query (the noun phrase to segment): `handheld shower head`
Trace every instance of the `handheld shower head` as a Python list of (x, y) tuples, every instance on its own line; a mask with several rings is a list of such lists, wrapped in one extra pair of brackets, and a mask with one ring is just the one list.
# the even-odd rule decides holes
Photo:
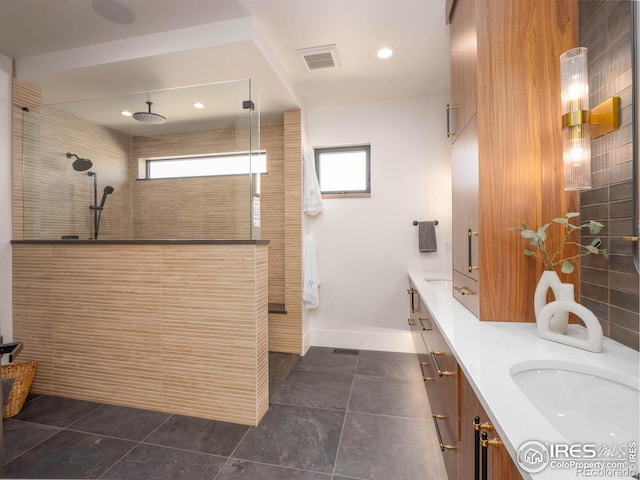
[(103, 193), (103, 195), (100, 206), (100, 209), (103, 209), (106, 201), (107, 196), (113, 193), (114, 191), (114, 187), (110, 186), (105, 186)]
[(72, 164), (72, 168), (76, 171), (81, 171), (79, 172), (85, 171), (90, 169), (93, 165), (91, 160), (87, 158), (82, 158), (77, 155), (73, 153), (67, 152), (66, 155), (67, 158), (76, 158)]

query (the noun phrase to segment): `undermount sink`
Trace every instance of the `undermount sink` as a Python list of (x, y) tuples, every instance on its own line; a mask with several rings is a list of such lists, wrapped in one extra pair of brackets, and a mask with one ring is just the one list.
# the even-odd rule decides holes
[(586, 441), (614, 443), (638, 441), (639, 415), (640, 401), (638, 379), (612, 370), (607, 370), (571, 362), (549, 361), (529, 361), (514, 365), (509, 372), (515, 383), (537, 409), (556, 429), (562, 435), (572, 442)]
[(451, 278), (441, 277), (425, 277), (425, 281), (429, 284), (443, 286), (451, 286), (452, 284), (452, 280)]

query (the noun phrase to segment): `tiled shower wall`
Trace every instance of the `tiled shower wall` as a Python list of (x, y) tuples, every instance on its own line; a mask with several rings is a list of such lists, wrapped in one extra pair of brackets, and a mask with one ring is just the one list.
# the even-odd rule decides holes
[[(612, 261), (608, 262), (601, 256), (588, 255), (581, 258), (580, 283), (580, 302), (595, 313), (600, 320), (605, 334), (615, 340), (639, 350), (640, 304), (639, 294), (640, 282), (633, 260), (633, 242), (623, 241), (623, 236), (633, 236), (633, 219), (632, 196), (633, 187), (632, 60), (631, 0), (580, 0), (579, 5), (579, 29), (580, 46), (588, 47), (591, 108), (613, 95), (621, 97), (621, 126), (619, 130), (592, 141), (592, 189), (580, 194), (581, 215), (582, 221), (594, 219), (606, 224), (602, 237), (604, 246), (610, 251)], [(586, 236), (581, 243), (590, 241)]]

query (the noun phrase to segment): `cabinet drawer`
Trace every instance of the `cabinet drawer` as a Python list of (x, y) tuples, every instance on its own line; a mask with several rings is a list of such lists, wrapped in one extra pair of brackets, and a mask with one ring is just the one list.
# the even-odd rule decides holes
[(453, 296), (459, 301), (475, 315), (479, 317), (479, 285), (478, 281), (472, 279), (461, 273), (454, 270), (453, 273)]

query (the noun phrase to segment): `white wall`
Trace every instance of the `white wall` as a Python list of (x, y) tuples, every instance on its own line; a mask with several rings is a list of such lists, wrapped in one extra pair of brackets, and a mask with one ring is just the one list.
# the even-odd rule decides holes
[(11, 287), (12, 275), (11, 265), (12, 263), (10, 242), (12, 237), (12, 215), (11, 146), (12, 66), (12, 60), (0, 53), (0, 332), (4, 337), (5, 343), (12, 340), (12, 291)]
[[(316, 236), (321, 280), (319, 308), (308, 312), (312, 345), (338, 347), (413, 352), (413, 346), (407, 324), (408, 308), (407, 271), (451, 272), (451, 253), (444, 251), (445, 243), (451, 239), (450, 143), (446, 136), (445, 107), (449, 97), (444, 96), (332, 107), (318, 107), (307, 110), (305, 120), (306, 134), (310, 147), (323, 147), (371, 143), (371, 198), (324, 199), (324, 211), (316, 217), (305, 217), (306, 228)], [(413, 220), (437, 220), (438, 253), (422, 253), (418, 252), (417, 227), (412, 225)]]

